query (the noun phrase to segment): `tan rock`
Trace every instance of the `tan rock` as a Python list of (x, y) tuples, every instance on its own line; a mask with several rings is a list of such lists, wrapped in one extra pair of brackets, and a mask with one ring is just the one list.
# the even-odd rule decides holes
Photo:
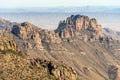
[(98, 24), (97, 20), (93, 18), (94, 19), (90, 19), (88, 16), (78, 15), (74, 15), (72, 16), (67, 18), (67, 20), (65, 20), (62, 22), (60, 22), (59, 26), (56, 30), (56, 33), (57, 31), (59, 35), (60, 33), (60, 37), (63, 38), (71, 38), (76, 36), (77, 35), (79, 34), (77, 33), (81, 33), (88, 36), (88, 38), (92, 35), (96, 34), (95, 35), (94, 38), (97, 39), (99, 39), (100, 36), (103, 36), (103, 33), (101, 25)]

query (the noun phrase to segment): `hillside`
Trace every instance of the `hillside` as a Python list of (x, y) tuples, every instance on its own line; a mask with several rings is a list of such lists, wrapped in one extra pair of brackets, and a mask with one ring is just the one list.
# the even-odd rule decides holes
[(120, 31), (115, 31), (108, 28), (103, 28), (106, 35), (107, 34), (109, 36), (114, 37), (112, 38), (120, 39)]
[[(13, 39), (17, 46), (18, 50), (22, 52), (22, 54), (27, 55), (29, 55), (30, 59), (39, 58), (44, 60), (57, 61), (65, 63), (66, 65), (71, 67), (74, 69), (78, 76), (77, 75), (77, 80), (119, 80), (120, 78), (119, 73), (120, 75), (120, 57), (119, 59), (120, 53), (120, 41), (113, 38), (104, 34), (102, 27), (95, 18), (89, 18), (88, 16), (80, 15), (71, 15), (71, 16), (66, 19), (67, 20), (60, 21), (57, 29), (53, 31), (51, 31), (44, 29), (39, 28), (36, 26), (28, 22), (19, 23), (13, 24), (13, 26), (8, 27), (5, 29), (5, 33), (9, 33), (13, 38)], [(68, 76), (69, 80), (75, 80), (75, 77), (74, 79)], [(65, 76), (68, 73), (64, 73)]]
[(2, 54), (2, 51), (0, 54), (0, 80), (62, 80), (60, 79), (65, 80), (76, 80), (76, 74), (74, 70), (72, 68), (68, 67), (65, 65), (59, 62), (54, 62), (50, 61), (42, 60), (38, 58), (34, 59), (30, 59), (29, 56), (19, 56), (14, 54), (10, 52), (5, 53), (7, 54)]

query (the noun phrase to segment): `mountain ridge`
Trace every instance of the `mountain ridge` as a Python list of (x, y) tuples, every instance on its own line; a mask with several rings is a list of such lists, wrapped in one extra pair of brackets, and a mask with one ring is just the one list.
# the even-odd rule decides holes
[(103, 28), (105, 33), (110, 36), (117, 39), (120, 39), (120, 31), (116, 31), (108, 28)]
[(120, 41), (108, 36), (103, 32), (102, 27), (97, 21), (97, 20), (93, 18), (91, 20), (88, 16), (80, 15), (71, 15), (71, 16), (66, 19), (67, 20), (60, 21), (60, 22), (57, 29), (53, 31), (39, 28), (29, 22), (17, 23), (12, 26), (5, 29), (5, 32), (11, 34), (17, 46), (22, 53), (30, 56), (30, 58), (38, 58), (42, 59), (55, 61), (56, 60), (62, 62), (71, 67), (73, 67), (77, 74), (77, 80), (96, 80), (94, 79), (101, 80), (118, 80), (120, 79), (119, 74), (120, 74), (119, 70), (120, 70), (119, 66), (120, 66), (119, 60), (120, 53), (119, 55), (120, 45)]

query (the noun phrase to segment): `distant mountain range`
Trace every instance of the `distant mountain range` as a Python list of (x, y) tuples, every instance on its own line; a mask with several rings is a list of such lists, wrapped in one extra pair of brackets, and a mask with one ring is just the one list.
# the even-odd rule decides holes
[(107, 13), (108, 12), (113, 13), (111, 12), (118, 13), (120, 12), (120, 7), (113, 7), (107, 6), (109, 7), (101, 6), (90, 6), (76, 7), (64, 7), (60, 6), (62, 7), (49, 7), (51, 8), (46, 7), (42, 7), (38, 8), (40, 7), (32, 8), (18, 8), (14, 9), (16, 8), (12, 9), (0, 9), (0, 12), (4, 12), (2, 13), (9, 12), (58, 12), (61, 13), (59, 12), (63, 13), (64, 11), (64, 13), (79, 12), (106, 12)]
[(108, 28), (103, 28), (105, 33), (106, 34), (114, 38), (119, 39), (120, 39), (120, 31), (115, 31)]

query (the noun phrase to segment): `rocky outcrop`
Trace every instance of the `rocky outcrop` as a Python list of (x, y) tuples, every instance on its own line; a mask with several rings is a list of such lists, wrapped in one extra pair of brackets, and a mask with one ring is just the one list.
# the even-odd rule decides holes
[(24, 23), (14, 25), (10, 30), (11, 30), (11, 34), (12, 33), (18, 37), (23, 40), (24, 43), (21, 45), (26, 49), (34, 49), (39, 50), (43, 49), (42, 42), (41, 44), (41, 39), (38, 31), (40, 30), (34, 25), (28, 22), (22, 22)]
[(17, 46), (15, 41), (14, 40), (12, 35), (8, 33), (4, 32), (0, 30), (0, 50), (9, 50), (18, 51), (19, 50)]
[(60, 22), (58, 27), (55, 31), (58, 33), (61, 38), (67, 38), (76, 37), (74, 36), (78, 35), (76, 36), (81, 35), (84, 33), (85, 35), (85, 32), (88, 37), (88, 39), (99, 39), (100, 36), (103, 36), (103, 33), (101, 25), (98, 24), (97, 20), (93, 18), (91, 20), (88, 16), (78, 15), (71, 15), (73, 16), (69, 17), (65, 20)]
[(61, 43), (61, 39), (58, 34), (53, 31), (45, 30), (40, 30), (39, 33), (42, 40), (43, 41), (49, 43), (57, 43), (57, 44)]
[(0, 79), (3, 80), (25, 80), (23, 79), (28, 80), (76, 80), (76, 73), (71, 67), (67, 67), (67, 66), (61, 63), (53, 62), (52, 61), (42, 60), (38, 58), (34, 59), (30, 59), (29, 56), (20, 56), (10, 53), (12, 54), (6, 53), (8, 54), (3, 55), (5, 54), (0, 54)]
[[(42, 42), (51, 43), (57, 43), (57, 44), (61, 43), (61, 40), (57, 33), (56, 33), (53, 31), (51, 31), (43, 29), (38, 28), (34, 25), (28, 22), (22, 22), (24, 23), (14, 25), (13, 27), (9, 29), (10, 28), (6, 29), (10, 31), (8, 32), (10, 32), (16, 36), (17, 36), (24, 41), (25, 41), (25, 44), (24, 42), (23, 45), (24, 47), (25, 45), (26, 44), (26, 48), (27, 47), (29, 46), (27, 45), (28, 44), (32, 46), (30, 47), (37, 50), (43, 50), (44, 48), (42, 44)], [(27, 43), (27, 44), (26, 43), (26, 41)]]
[(14, 25), (11, 30), (11, 31), (14, 35), (18, 36), (22, 39), (24, 40), (29, 39), (32, 37), (33, 39), (33, 35), (37, 32), (36, 26), (35, 26), (32, 24), (28, 22), (22, 22), (24, 23)]
[(25, 40), (29, 40), (30, 39), (34, 40), (35, 43), (41, 44), (41, 40), (43, 40), (49, 43), (49, 42), (54, 43), (60, 43), (61, 41), (61, 40), (58, 35), (59, 34), (57, 34), (53, 31), (51, 31), (43, 29), (38, 28), (32, 24), (27, 22), (23, 22), (25, 23), (18, 24), (13, 26), (11, 31), (14, 35), (18, 36), (22, 39)]

